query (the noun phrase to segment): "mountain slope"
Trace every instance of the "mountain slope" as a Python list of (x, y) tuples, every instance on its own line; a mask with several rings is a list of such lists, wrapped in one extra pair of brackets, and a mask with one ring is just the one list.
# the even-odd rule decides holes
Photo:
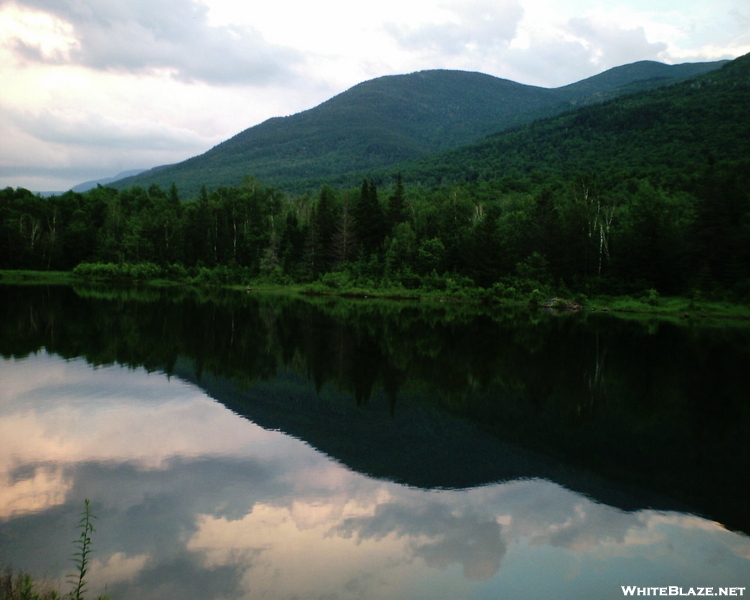
[(408, 75), (388, 76), (362, 83), (312, 109), (287, 117), (273, 118), (242, 132), (201, 155), (180, 163), (119, 182), (116, 187), (153, 182), (166, 186), (175, 180), (182, 191), (193, 195), (202, 183), (209, 187), (238, 184), (249, 173), (269, 185), (289, 188), (289, 182), (312, 179), (320, 180), (329, 175), (376, 168), (426, 155), (431, 152), (463, 145), (516, 121), (518, 113), (548, 104), (551, 91), (519, 84), (478, 73), (454, 71), (427, 71)]
[(669, 66), (658, 63), (642, 62), (615, 69), (564, 88), (550, 89), (524, 85), (480, 73), (440, 70), (382, 77), (359, 84), (312, 109), (287, 117), (273, 118), (240, 133), (203, 154), (174, 165), (163, 166), (112, 184), (119, 188), (156, 183), (166, 187), (176, 182), (184, 197), (196, 196), (200, 186), (237, 185), (246, 175), (252, 175), (266, 184), (290, 191), (299, 191), (348, 173), (361, 173), (468, 144), (495, 132), (568, 110), (576, 104), (596, 102), (629, 91), (638, 81), (647, 87), (663, 86), (696, 70), (719, 68), (721, 63)]
[(407, 165), (397, 165), (405, 180), (427, 184), (493, 179), (499, 175), (521, 176), (532, 173), (552, 172), (565, 173), (614, 169), (635, 171), (684, 172), (692, 165), (705, 165), (708, 156), (718, 160), (738, 161), (750, 159), (750, 122), (747, 118), (747, 103), (750, 98), (750, 54), (723, 65), (721, 69), (666, 87), (614, 99), (490, 136), (479, 142), (456, 150), (435, 154)]
[(569, 99), (573, 105), (579, 105), (581, 101), (592, 102), (618, 96), (625, 92), (629, 93), (653, 89), (682, 80), (699, 76), (721, 67), (730, 61), (721, 61), (701, 63), (686, 63), (675, 65), (669, 65), (653, 61), (639, 61), (634, 63), (616, 67), (597, 75), (557, 89), (558, 93)]

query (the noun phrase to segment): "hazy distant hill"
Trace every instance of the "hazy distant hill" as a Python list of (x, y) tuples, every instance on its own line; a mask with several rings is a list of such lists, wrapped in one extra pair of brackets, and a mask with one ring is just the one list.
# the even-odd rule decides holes
[(174, 165), (163, 166), (113, 183), (118, 188), (156, 183), (166, 188), (175, 181), (184, 199), (195, 196), (203, 183), (210, 189), (222, 185), (237, 185), (249, 174), (266, 184), (288, 191), (299, 191), (350, 173), (363, 173), (474, 142), (490, 134), (568, 110), (578, 105), (600, 102), (625, 93), (657, 87), (720, 67), (724, 62), (673, 65), (644, 61), (617, 68), (568, 86), (552, 89), (529, 86), (474, 72), (438, 70), (382, 77), (359, 84), (312, 109), (287, 117), (274, 118), (245, 130), (203, 154)]
[(94, 188), (98, 185), (106, 185), (125, 178), (132, 177), (144, 172), (144, 169), (138, 169), (134, 170), (130, 170), (122, 172), (112, 177), (104, 178), (96, 180), (93, 180), (81, 183), (71, 188), (72, 191), (82, 193)]

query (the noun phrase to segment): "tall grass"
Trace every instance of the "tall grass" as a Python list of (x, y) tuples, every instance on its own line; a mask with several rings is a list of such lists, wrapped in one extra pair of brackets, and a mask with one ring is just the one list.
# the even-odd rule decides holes
[[(63, 597), (54, 585), (36, 580), (29, 574), (22, 570), (15, 573), (11, 567), (6, 567), (0, 575), (0, 600), (85, 600), (86, 581), (91, 551), (91, 533), (95, 532), (92, 522), (96, 517), (91, 510), (89, 499), (84, 499), (84, 509), (80, 514), (80, 519), (76, 528), (80, 531), (78, 538), (73, 542), (75, 549), (71, 559), (75, 566), (75, 572), (68, 575), (68, 582), (71, 586), (70, 592)], [(109, 600), (109, 596), (100, 595), (96, 600)]]

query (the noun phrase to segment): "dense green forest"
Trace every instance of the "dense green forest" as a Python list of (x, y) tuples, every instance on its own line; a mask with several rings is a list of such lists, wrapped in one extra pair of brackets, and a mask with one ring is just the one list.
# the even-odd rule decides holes
[(196, 202), (181, 202), (176, 187), (118, 190), (100, 187), (83, 194), (71, 192), (45, 200), (23, 189), (0, 190), (0, 269), (72, 270), (82, 275), (107, 279), (192, 278), (209, 283), (247, 282), (258, 277), (281, 283), (320, 281), (333, 289), (352, 282), (364, 287), (442, 288), (471, 285), (492, 289), (498, 297), (521, 298), (537, 289), (550, 294), (631, 294), (653, 289), (664, 295), (704, 294), (735, 300), (748, 299), (750, 292), (750, 163), (715, 163), (709, 159), (692, 173), (685, 173), (684, 185), (665, 187), (647, 177), (585, 174), (536, 182), (518, 179), (410, 189), (397, 178), (391, 186), (380, 188), (369, 178), (358, 188), (337, 190), (324, 186), (316, 196), (287, 197), (249, 178), (242, 186), (203, 192)]
[(750, 124), (747, 107), (750, 96), (750, 56), (744, 56), (711, 73), (676, 84), (591, 105), (508, 131), (499, 132), (474, 144), (398, 166), (405, 179), (427, 185), (453, 182), (495, 179), (499, 176), (520, 177), (553, 174), (563, 176), (578, 172), (612, 173), (618, 176), (646, 176), (662, 185), (685, 185), (684, 177), (707, 160), (732, 161), (750, 160)]
[(312, 194), (286, 194), (249, 176), (238, 186), (202, 187), (197, 198), (181, 198), (179, 187), (99, 187), (83, 194), (72, 192), (46, 199), (20, 188), (0, 190), (0, 269), (72, 270), (82, 276), (109, 279), (189, 278), (205, 283), (248, 282), (257, 277), (280, 283), (315, 282), (332, 289), (348, 286), (444, 289), (479, 287), (488, 290), (487, 298), (526, 298), (531, 294), (627, 294), (704, 295), (736, 301), (750, 300), (750, 119), (746, 118), (750, 86), (750, 55), (707, 74), (674, 85), (619, 98), (496, 134), (474, 145), (371, 174), (353, 184), (335, 179)]

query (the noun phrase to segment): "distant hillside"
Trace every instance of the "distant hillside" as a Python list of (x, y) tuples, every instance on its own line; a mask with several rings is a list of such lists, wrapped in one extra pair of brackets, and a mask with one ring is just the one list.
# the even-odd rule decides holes
[(635, 83), (647, 88), (657, 87), (691, 75), (720, 67), (722, 62), (670, 66), (657, 63), (641, 62), (608, 71), (578, 83), (556, 89), (528, 86), (484, 74), (460, 71), (436, 70), (379, 78), (359, 84), (314, 108), (288, 117), (274, 118), (244, 131), (201, 155), (174, 165), (163, 166), (113, 183), (120, 189), (135, 185), (147, 186), (155, 182), (165, 188), (175, 182), (184, 198), (194, 197), (204, 183), (209, 189), (222, 185), (238, 185), (246, 175), (252, 175), (265, 184), (295, 192), (313, 188), (346, 174), (363, 173), (474, 142), (489, 134), (569, 110), (576, 105), (597, 102), (634, 90)]
[(747, 108), (750, 97), (750, 54), (724, 64), (721, 69), (666, 87), (613, 99), (490, 136), (477, 143), (451, 151), (435, 154), (412, 163), (397, 166), (405, 180), (430, 185), (442, 183), (494, 179), (500, 176), (516, 177), (544, 173), (600, 172), (610, 170), (660, 173), (660, 177), (668, 177), (670, 172), (685, 173), (693, 165), (705, 165), (708, 159), (735, 161), (750, 159), (750, 121), (747, 117)]
[(82, 193), (94, 188), (98, 185), (106, 185), (125, 178), (132, 177), (144, 172), (144, 169), (136, 169), (122, 172), (112, 177), (105, 178), (84, 182), (71, 188), (72, 191)]

